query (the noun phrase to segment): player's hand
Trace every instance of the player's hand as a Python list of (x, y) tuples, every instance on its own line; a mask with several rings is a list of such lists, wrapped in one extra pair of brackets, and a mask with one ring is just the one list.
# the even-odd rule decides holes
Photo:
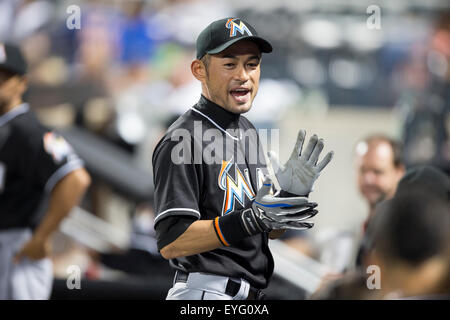
[(319, 156), (324, 147), (324, 143), (323, 139), (319, 139), (315, 134), (311, 137), (305, 150), (302, 153), (302, 149), (306, 134), (306, 130), (300, 130), (297, 139), (294, 149), (289, 159), (284, 166), (280, 165), (276, 152), (270, 151), (268, 155), (281, 189), (290, 193), (297, 195), (306, 196), (312, 191), (313, 185), (319, 176), (322, 170), (326, 167), (333, 157), (333, 151), (330, 152), (318, 163)]
[(32, 237), (29, 241), (25, 243), (21, 250), (15, 255), (14, 260), (15, 263), (19, 263), (23, 258), (27, 258), (31, 260), (39, 260), (47, 257), (50, 251), (50, 244), (48, 240), (42, 238), (36, 237)]
[(263, 185), (258, 191), (252, 205), (252, 210), (256, 218), (257, 223), (266, 233), (276, 229), (308, 229), (312, 227), (314, 223), (303, 221), (314, 216), (319, 212), (313, 209), (318, 205), (316, 203), (310, 202), (304, 197), (292, 197), (286, 198), (276, 197), (270, 194), (270, 190), (272, 186), (272, 181), (267, 176)]

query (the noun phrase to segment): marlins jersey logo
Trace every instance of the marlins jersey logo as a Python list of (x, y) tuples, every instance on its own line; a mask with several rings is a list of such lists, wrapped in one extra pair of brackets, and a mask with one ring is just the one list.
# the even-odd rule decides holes
[(252, 36), (252, 34), (250, 30), (248, 28), (241, 20), (239, 24), (233, 21), (237, 19), (235, 18), (231, 18), (227, 20), (226, 25), (225, 23), (226, 28), (230, 29), (230, 37), (235, 37), (238, 30), (243, 36), (246, 31), (249, 36)]
[(67, 157), (74, 154), (72, 148), (66, 141), (62, 136), (53, 132), (47, 132), (44, 136), (43, 140), (44, 144), (44, 148), (46, 152), (52, 156), (54, 160), (58, 163)]
[[(255, 193), (250, 182), (250, 179), (248, 169), (245, 169), (243, 174), (236, 163), (234, 163), (235, 170), (234, 179), (230, 174), (230, 170), (233, 164), (233, 157), (228, 161), (222, 161), (221, 169), (218, 178), (218, 184), (221, 189), (225, 191), (222, 209), (222, 215), (230, 213), (234, 211), (235, 199), (245, 208), (245, 196), (251, 201), (255, 198)], [(256, 168), (258, 188), (260, 184), (261, 186), (264, 179), (264, 175), (261, 169)]]
[(224, 201), (223, 204), (222, 215), (228, 214), (234, 210), (234, 202), (235, 198), (243, 207), (245, 205), (244, 200), (245, 195), (250, 200), (254, 200), (255, 194), (251, 186), (248, 182), (251, 179), (248, 179), (248, 169), (245, 170), (246, 178), (235, 163), (235, 179), (232, 178), (229, 173), (231, 166), (233, 165), (232, 158), (228, 161), (222, 161), (222, 166), (219, 175), (218, 179), (218, 183), (220, 188), (225, 191)]

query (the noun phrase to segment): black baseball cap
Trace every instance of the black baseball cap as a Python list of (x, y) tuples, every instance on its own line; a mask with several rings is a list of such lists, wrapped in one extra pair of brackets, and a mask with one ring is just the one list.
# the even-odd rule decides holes
[(13, 45), (0, 42), (0, 69), (6, 70), (11, 72), (15, 74), (24, 75), (27, 70), (27, 64), (23, 55), (21, 51), (18, 47)]
[(215, 21), (206, 27), (200, 34), (197, 39), (196, 45), (197, 53), (197, 59), (201, 59), (206, 54), (215, 54), (221, 52), (236, 42), (244, 39), (254, 41), (259, 47), (261, 52), (268, 53), (272, 52), (272, 46), (268, 41), (258, 36), (256, 30), (248, 23), (242, 19), (230, 17)]

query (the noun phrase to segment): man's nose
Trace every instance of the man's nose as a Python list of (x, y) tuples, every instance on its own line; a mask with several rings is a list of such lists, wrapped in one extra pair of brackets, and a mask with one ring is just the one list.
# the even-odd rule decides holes
[(376, 180), (376, 175), (372, 172), (367, 172), (363, 174), (363, 181), (367, 184), (374, 184)]
[(236, 71), (236, 73), (235, 78), (240, 81), (243, 82), (245, 82), (249, 80), (249, 75), (245, 67), (246, 66), (239, 66)]

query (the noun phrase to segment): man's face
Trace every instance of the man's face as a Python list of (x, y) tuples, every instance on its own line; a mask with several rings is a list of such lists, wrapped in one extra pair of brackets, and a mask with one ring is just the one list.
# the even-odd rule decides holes
[(12, 101), (16, 98), (22, 95), (26, 88), (26, 82), (22, 76), (16, 75), (10, 73), (6, 71), (0, 70), (0, 113), (3, 113), (6, 106)]
[(205, 93), (207, 98), (231, 112), (238, 114), (245, 113), (250, 109), (257, 92), (259, 86), (261, 53), (258, 47), (253, 41), (243, 40), (237, 42), (222, 52), (210, 56), (207, 75), (204, 84), (206, 91)]
[(398, 168), (394, 166), (393, 156), (393, 152), (390, 144), (384, 141), (369, 144), (361, 143), (362, 150), (357, 150), (358, 154), (356, 161), (358, 185), (360, 191), (363, 196), (368, 202), (371, 207), (375, 206), (378, 202), (391, 197), (394, 195), (397, 185), (404, 173), (403, 168)]

